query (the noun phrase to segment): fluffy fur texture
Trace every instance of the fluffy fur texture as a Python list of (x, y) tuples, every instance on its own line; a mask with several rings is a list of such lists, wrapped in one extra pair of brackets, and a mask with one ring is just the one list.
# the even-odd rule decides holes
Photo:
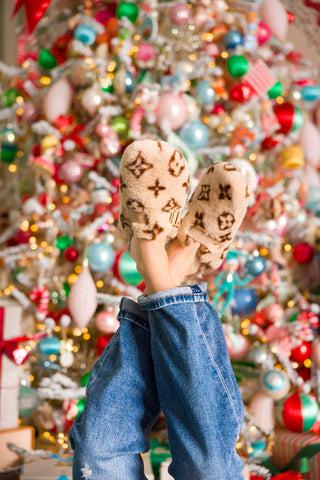
[(164, 235), (167, 239), (175, 238), (180, 222), (180, 213), (186, 201), (189, 185), (189, 173), (186, 161), (179, 150), (174, 148), (164, 141), (147, 139), (133, 142), (125, 150), (120, 163), (120, 203), (121, 201), (119, 227), (121, 232), (125, 235), (127, 245), (129, 246), (133, 231), (141, 238), (153, 240)]
[(200, 246), (198, 252), (201, 262), (215, 269), (221, 265), (231, 243), (242, 222), (248, 206), (250, 195), (245, 180), (237, 169), (231, 164), (227, 162), (218, 162), (208, 167), (190, 199), (187, 212), (183, 219), (178, 233), (178, 237), (181, 243), (187, 245), (192, 241), (199, 242)]

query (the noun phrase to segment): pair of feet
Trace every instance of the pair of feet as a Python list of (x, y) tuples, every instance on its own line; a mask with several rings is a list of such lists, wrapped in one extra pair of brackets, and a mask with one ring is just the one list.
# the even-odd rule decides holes
[[(190, 177), (187, 164), (181, 152), (163, 141), (147, 140), (135, 141), (127, 147), (122, 157), (120, 165), (120, 216), (119, 227), (125, 237), (129, 252), (134, 259), (146, 285), (146, 294), (150, 294), (179, 286), (185, 277), (199, 272), (203, 264), (214, 269), (220, 266), (241, 223), (248, 205), (249, 195), (245, 180), (233, 165), (227, 162), (218, 162), (208, 167), (194, 191), (187, 205), (187, 211), (180, 224), (180, 214), (186, 203)], [(165, 246), (171, 240), (168, 250)]]

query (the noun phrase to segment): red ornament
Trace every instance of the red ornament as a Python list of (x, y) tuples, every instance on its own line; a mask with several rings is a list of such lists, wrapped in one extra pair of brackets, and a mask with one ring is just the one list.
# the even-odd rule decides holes
[(216, 115), (217, 114), (221, 114), (225, 112), (225, 108), (221, 105), (220, 104), (216, 104), (213, 109), (211, 113)]
[(312, 344), (308, 342), (302, 342), (302, 343), (293, 349), (291, 350), (290, 359), (293, 363), (294, 362), (301, 364), (306, 360), (311, 358), (312, 348)]
[(293, 23), (295, 20), (295, 16), (292, 12), (288, 11), (287, 12), (287, 18), (289, 23)]
[(300, 377), (305, 381), (306, 381), (310, 380), (311, 376), (311, 373), (310, 368), (308, 368), (304, 366), (301, 366), (296, 369), (298, 370), (296, 370), (299, 376)]
[(265, 139), (261, 142), (261, 146), (262, 150), (270, 150), (276, 146), (279, 142), (279, 141), (271, 137), (265, 137)]
[(285, 472), (272, 477), (271, 480), (304, 480), (304, 477), (299, 473), (295, 471), (287, 471), (289, 472)]
[(32, 33), (35, 28), (49, 6), (52, 0), (15, 0), (15, 7), (13, 13), (14, 17), (23, 5), (26, 11), (27, 23), (29, 32)]
[(98, 356), (101, 356), (105, 348), (113, 336), (113, 334), (111, 335), (105, 335), (98, 338), (96, 345), (96, 351)]
[(70, 246), (66, 248), (63, 252), (64, 258), (68, 261), (72, 262), (76, 260), (78, 257), (79, 253), (77, 249), (74, 246), (70, 245)]
[(314, 248), (306, 242), (301, 242), (303, 243), (296, 244), (294, 248), (293, 249), (293, 256), (294, 258), (298, 263), (303, 264), (310, 263), (313, 257), (314, 253)]
[(238, 84), (230, 87), (229, 92), (229, 94), (230, 100), (239, 103), (244, 103), (248, 101), (253, 95), (254, 97), (254, 92), (252, 88), (250, 86), (243, 84)]
[(277, 104), (274, 108), (274, 112), (277, 118), (280, 125), (278, 132), (281, 133), (285, 134), (291, 131), (292, 128), (294, 123), (295, 110), (294, 106), (290, 103), (286, 102), (282, 104)]

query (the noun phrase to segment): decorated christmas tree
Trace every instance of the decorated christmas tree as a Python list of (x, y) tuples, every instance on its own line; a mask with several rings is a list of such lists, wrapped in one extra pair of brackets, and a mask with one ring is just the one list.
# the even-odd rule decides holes
[(122, 295), (136, 299), (143, 290), (142, 280), (119, 232), (119, 162), (124, 148), (135, 139), (162, 139), (181, 150), (189, 165), (192, 193), (206, 167), (216, 161), (228, 161), (241, 171), (251, 191), (251, 201), (244, 221), (220, 270), (206, 274), (210, 298), (220, 313), (231, 358), (246, 409), (246, 419), (236, 448), (266, 479), (269, 472), (259, 464), (270, 456), (274, 429), (279, 425), (294, 432), (319, 431), (317, 419), (320, 390), (319, 293), (320, 209), (319, 182), (320, 135), (313, 116), (320, 94), (316, 70), (286, 39), (294, 15), (278, 0), (224, 0), (177, 2), (112, 2), (105, 0), (52, 1), (48, 2), (16, 2), (16, 11), (25, 3), (27, 23), (19, 36), (17, 66), (0, 65), (0, 136), (1, 152), (0, 189), (0, 295), (22, 305), (22, 340), (16, 343), (26, 352), (20, 371), (20, 416), (23, 423), (34, 425), (42, 441), (68, 450), (67, 434), (76, 415), (84, 408), (86, 385), (91, 368), (118, 327), (117, 310)]

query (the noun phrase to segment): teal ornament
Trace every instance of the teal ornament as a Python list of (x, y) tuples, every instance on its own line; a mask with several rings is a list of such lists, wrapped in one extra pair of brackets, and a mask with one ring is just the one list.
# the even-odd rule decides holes
[(22, 385), (19, 390), (19, 416), (29, 417), (37, 408), (41, 402), (41, 398), (38, 394), (38, 390), (34, 388)]
[(141, 26), (141, 30), (142, 38), (147, 41), (153, 41), (156, 37), (158, 33), (158, 22), (156, 18), (150, 17), (146, 17), (143, 21)]
[(249, 258), (246, 263), (246, 266), (249, 273), (254, 276), (257, 276), (264, 272), (266, 268), (266, 263), (263, 257), (259, 256), (254, 256), (253, 258)]
[(232, 313), (239, 316), (248, 315), (254, 312), (258, 303), (259, 299), (254, 289), (251, 288), (247, 289), (235, 289), (234, 294), (234, 301), (232, 307)]
[(301, 94), (302, 99), (307, 102), (311, 102), (319, 99), (320, 97), (320, 87), (316, 85), (309, 85), (307, 86), (306, 86), (302, 89)]
[(92, 272), (105, 272), (110, 269), (113, 265), (115, 260), (115, 253), (111, 245), (105, 242), (101, 242), (95, 243), (90, 244), (88, 248), (87, 255), (89, 267)]
[(242, 45), (243, 43), (243, 38), (242, 34), (238, 31), (234, 30), (230, 30), (229, 32), (225, 34), (223, 40), (225, 47), (229, 49), (233, 49), (237, 47), (238, 45)]
[(60, 475), (57, 480), (70, 480), (69, 477), (68, 477), (64, 475)]
[(124, 79), (125, 91), (127, 93), (131, 93), (134, 88), (134, 78), (132, 74), (128, 71), (127, 72), (126, 70)]
[(126, 17), (130, 22), (135, 23), (138, 17), (139, 13), (139, 9), (137, 5), (135, 3), (131, 2), (121, 2), (117, 8), (116, 12), (116, 16), (119, 18)]
[(57, 337), (53, 336), (48, 336), (39, 342), (38, 347), (41, 355), (49, 356), (52, 355), (58, 355), (60, 351), (61, 346), (61, 342)]
[(307, 192), (307, 196), (305, 206), (305, 208), (312, 211), (317, 214), (320, 214), (320, 191), (318, 187), (313, 186), (309, 186)]
[(210, 83), (209, 80), (204, 80), (199, 82), (196, 86), (195, 91), (195, 96), (196, 98), (201, 104), (206, 105), (210, 105), (214, 103), (215, 97), (215, 92)]
[(287, 395), (290, 389), (290, 383), (287, 374), (283, 371), (279, 369), (273, 369), (262, 373), (260, 381), (261, 381), (261, 391), (272, 398), (277, 401), (280, 400)]
[(96, 37), (97, 36), (95, 31), (91, 26), (87, 25), (80, 25), (78, 26), (77, 26), (73, 33), (74, 38), (80, 41), (85, 45), (91, 45), (95, 43)]
[(197, 150), (203, 148), (207, 145), (209, 138), (209, 131), (206, 125), (200, 121), (191, 121), (185, 123), (182, 127), (179, 132), (179, 136), (182, 141), (192, 150)]
[(267, 442), (265, 440), (261, 439), (259, 440), (257, 440), (251, 443), (252, 450), (249, 454), (249, 457), (256, 457), (254, 456), (263, 457), (268, 457), (268, 455), (263, 451), (265, 450), (267, 446)]
[(130, 255), (128, 251), (126, 251), (119, 257), (118, 270), (119, 276), (122, 281), (127, 284), (134, 286), (140, 285), (143, 281), (143, 279), (136, 267), (136, 264), (134, 260)]

